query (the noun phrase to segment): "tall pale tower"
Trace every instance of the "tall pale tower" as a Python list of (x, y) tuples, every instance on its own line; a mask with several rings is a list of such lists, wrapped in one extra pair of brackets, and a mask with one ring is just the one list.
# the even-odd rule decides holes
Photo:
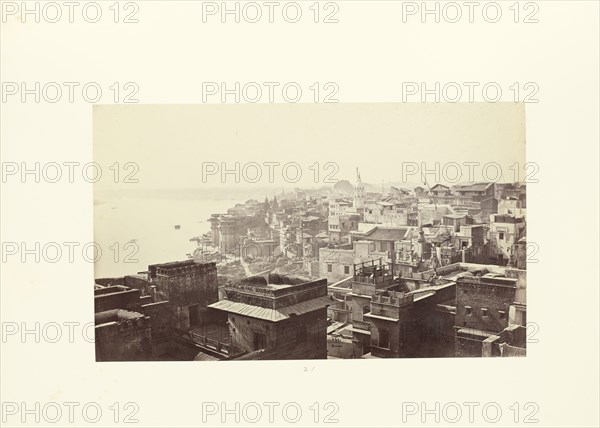
[(364, 186), (361, 179), (360, 173), (358, 167), (356, 170), (357, 174), (356, 183), (354, 194), (353, 207), (356, 209), (364, 207), (365, 195)]

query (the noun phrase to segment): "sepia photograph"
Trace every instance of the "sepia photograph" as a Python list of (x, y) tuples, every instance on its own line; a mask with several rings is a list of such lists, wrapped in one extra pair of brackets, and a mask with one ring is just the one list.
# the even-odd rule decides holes
[(94, 190), (94, 239), (106, 253), (94, 264), (94, 306), (96, 361), (201, 361), (489, 357), (524, 357), (526, 353), (526, 266), (536, 247), (526, 244), (526, 180), (535, 180), (535, 164), (525, 163), (525, 108), (523, 104), (381, 104), (331, 105), (133, 106), (95, 106), (94, 111), (94, 161), (109, 167), (112, 180), (99, 181)]
[(397, 428), (600, 427), (599, 174), (600, 142), (600, 2), (587, 0), (436, 1), (366, 0), (255, 1), (251, 0), (122, 0), (100, 1), (0, 0), (0, 427), (5, 428), (87, 427), (194, 428), (292, 427)]

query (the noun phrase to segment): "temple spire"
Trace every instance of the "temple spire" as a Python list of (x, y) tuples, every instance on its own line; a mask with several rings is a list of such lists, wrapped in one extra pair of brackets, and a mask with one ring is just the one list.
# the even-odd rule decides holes
[(364, 192), (364, 185), (363, 185), (359, 169), (356, 167), (356, 184), (355, 188), (354, 195), (353, 205), (355, 209), (362, 208), (364, 207), (364, 201), (365, 197)]

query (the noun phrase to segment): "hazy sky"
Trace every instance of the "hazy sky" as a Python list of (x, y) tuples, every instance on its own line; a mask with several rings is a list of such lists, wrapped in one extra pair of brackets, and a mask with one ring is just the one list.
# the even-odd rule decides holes
[[(452, 184), (452, 180), (467, 181), (471, 172), (475, 181), (494, 180), (501, 165), (502, 181), (513, 181), (515, 163), (525, 163), (525, 110), (523, 104), (506, 103), (490, 104), (483, 103), (467, 104), (378, 103), (374, 104), (248, 104), (226, 105), (94, 105), (94, 159), (103, 169), (103, 176), (96, 189), (139, 188), (204, 188), (220, 186), (270, 186), (270, 174), (275, 187), (313, 186), (322, 185), (328, 173), (335, 179), (354, 180), (356, 167), (360, 168), (363, 181), (374, 184), (384, 181), (415, 183), (421, 182), (420, 173), (424, 166), (431, 171), (440, 171), (427, 173), (429, 184), (439, 181)], [(113, 171), (108, 174), (108, 168), (116, 162), (120, 163), (121, 175), (115, 184)], [(122, 182), (127, 172), (133, 172), (139, 183), (134, 185)], [(224, 166), (235, 172), (237, 161), (239, 174), (220, 175)], [(126, 162), (135, 162), (140, 170), (122, 168)], [(481, 165), (464, 166), (464, 162), (476, 162)], [(275, 162), (280, 164), (269, 166), (264, 162)]]

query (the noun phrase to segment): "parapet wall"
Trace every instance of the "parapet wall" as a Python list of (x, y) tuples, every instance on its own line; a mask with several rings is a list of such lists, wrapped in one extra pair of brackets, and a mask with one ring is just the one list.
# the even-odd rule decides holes
[(153, 279), (159, 276), (174, 277), (186, 276), (203, 275), (217, 270), (215, 262), (198, 263), (192, 260), (184, 260), (186, 261), (175, 262), (153, 265), (149, 266), (150, 278)]
[(156, 286), (156, 291), (164, 296), (174, 306), (186, 307), (191, 305), (199, 304), (202, 308), (218, 300), (218, 287), (216, 263), (197, 263), (193, 262), (180, 262), (176, 264), (168, 264), (164, 267), (157, 265), (151, 266), (152, 284)]
[[(268, 308), (277, 309), (308, 300), (327, 295), (327, 279), (321, 279), (298, 283), (305, 279), (280, 276), (276, 278), (270, 276), (269, 279), (273, 278), (280, 282), (278, 285), (289, 284), (292, 286), (278, 289), (268, 287), (266, 279), (261, 277), (254, 277), (237, 284), (231, 284), (225, 287), (225, 298), (232, 301)], [(296, 281), (297, 285), (290, 284)], [(273, 285), (278, 283), (270, 282)]]
[(113, 309), (134, 309), (138, 307), (140, 302), (140, 291), (136, 289), (125, 290), (121, 287), (112, 287), (105, 289), (95, 290), (94, 305), (96, 313)]
[(97, 325), (95, 329), (96, 361), (124, 361), (147, 360), (151, 357), (152, 353), (151, 342), (151, 332), (150, 319), (141, 315), (137, 318), (110, 322), (103, 324)]

